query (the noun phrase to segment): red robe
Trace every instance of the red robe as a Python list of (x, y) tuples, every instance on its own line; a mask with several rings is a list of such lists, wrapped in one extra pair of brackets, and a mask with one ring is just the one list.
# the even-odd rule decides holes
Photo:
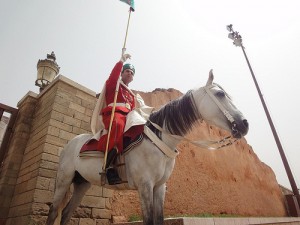
[[(119, 150), (117, 151), (120, 152), (123, 150), (123, 134), (126, 122), (126, 118), (127, 114), (135, 108), (135, 97), (132, 93), (124, 84), (120, 84), (118, 93), (117, 98), (117, 102), (115, 110), (114, 117), (111, 130), (109, 143), (108, 150), (110, 150), (115, 147)], [(121, 61), (116, 64), (111, 73), (106, 83), (106, 91), (105, 98), (107, 107), (103, 108), (101, 112), (105, 129), (109, 130), (110, 119), (111, 121), (111, 115), (113, 107), (113, 104), (115, 93), (117, 83), (123, 67), (123, 63)], [(106, 134), (100, 138), (98, 145), (98, 149), (105, 152), (107, 140), (108, 135)]]

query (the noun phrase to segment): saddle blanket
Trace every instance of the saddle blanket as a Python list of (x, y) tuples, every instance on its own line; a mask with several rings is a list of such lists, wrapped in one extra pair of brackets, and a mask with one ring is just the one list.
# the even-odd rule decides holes
[[(104, 151), (99, 151), (92, 147), (98, 147), (96, 146), (98, 145), (93, 143), (98, 141), (94, 140), (93, 140), (91, 144), (91, 145), (88, 146), (92, 149), (91, 150), (87, 148), (84, 144), (83, 149), (85, 150), (79, 153), (79, 157), (93, 157), (104, 158)], [(123, 155), (128, 152), (132, 149), (140, 144), (144, 138), (144, 134), (139, 134), (135, 139), (124, 143), (124, 150), (122, 151), (122, 155)]]

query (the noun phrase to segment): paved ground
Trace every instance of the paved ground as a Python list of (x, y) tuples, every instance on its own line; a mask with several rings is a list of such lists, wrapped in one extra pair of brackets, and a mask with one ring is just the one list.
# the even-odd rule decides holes
[[(188, 218), (166, 219), (165, 221), (165, 225), (257, 225), (261, 224), (270, 225), (300, 225), (300, 217), (279, 217), (269, 218), (266, 217), (262, 218)], [(117, 225), (140, 225), (143, 223), (141, 222), (135, 222), (133, 223), (124, 223), (114, 224)]]

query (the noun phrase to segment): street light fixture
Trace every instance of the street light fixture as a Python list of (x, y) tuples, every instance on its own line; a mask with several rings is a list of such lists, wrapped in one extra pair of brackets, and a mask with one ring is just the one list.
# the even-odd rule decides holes
[(260, 98), (262, 104), (268, 120), (270, 126), (275, 140), (282, 160), (289, 180), (291, 186), (294, 194), (298, 202), (299, 208), (300, 206), (300, 198), (299, 191), (298, 189), (292, 173), (286, 157), (284, 152), (279, 138), (267, 107), (265, 103), (264, 99), (259, 87), (255, 76), (247, 56), (245, 51), (245, 47), (244, 47), (242, 42), (242, 38), (239, 32), (233, 30), (233, 25), (231, 24), (226, 26), (227, 30), (230, 32), (227, 37), (233, 40), (233, 44), (238, 47), (241, 47), (249, 68), (254, 82)]
[(47, 59), (41, 60), (38, 61), (37, 66), (37, 78), (34, 84), (40, 88), (40, 92), (54, 80), (58, 73), (60, 68), (56, 62), (56, 57), (53, 51), (51, 54), (47, 54)]
[(227, 25), (227, 29), (230, 33), (228, 34), (228, 38), (232, 39), (233, 40), (233, 44), (238, 47), (243, 47), (242, 44), (242, 39), (241, 35), (237, 32), (233, 30), (232, 26), (234, 25), (231, 24), (229, 25)]

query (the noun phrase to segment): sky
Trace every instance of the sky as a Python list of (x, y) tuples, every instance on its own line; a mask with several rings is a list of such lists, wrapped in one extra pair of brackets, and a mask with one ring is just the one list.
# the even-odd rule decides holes
[[(135, 0), (136, 11), (131, 16), (126, 45), (127, 50), (132, 56), (131, 63), (135, 65), (136, 74), (130, 87), (135, 90), (150, 92), (157, 88), (174, 88), (184, 93), (191, 89), (204, 86), (207, 80), (209, 70), (213, 69), (216, 83), (220, 84), (233, 98), (234, 102), (248, 120), (250, 128), (246, 138), (261, 161), (270, 166), (276, 175), (277, 180), (281, 185), (291, 188), (267, 119), (241, 48), (234, 46), (228, 36), (226, 25), (233, 24), (233, 28), (241, 34), (246, 52), (275, 126), (298, 187), (300, 187), (300, 165), (297, 161), (300, 157), (299, 129), (300, 125), (299, 114), (300, 109), (298, 88), (300, 83), (300, 22), (299, 18), (300, 2), (296, 0), (274, 0), (270, 1), (252, 0), (212, 0), (208, 1), (198, 0), (155, 0), (149, 1)], [(0, 102), (16, 108), (18, 102), (29, 90), (38, 93), (38, 89), (35, 85), (37, 61), (44, 58), (54, 50), (60, 69), (60, 74), (98, 93), (114, 65), (120, 58), (123, 45), (128, 17), (128, 5), (117, 0), (54, 0), (50, 1), (40, 0), (21, 1), (17, 0), (0, 0)]]

